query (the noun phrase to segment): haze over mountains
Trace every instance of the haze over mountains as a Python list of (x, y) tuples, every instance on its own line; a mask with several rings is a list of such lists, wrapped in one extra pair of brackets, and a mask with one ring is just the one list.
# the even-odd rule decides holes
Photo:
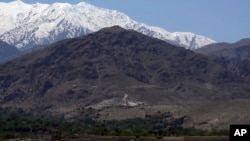
[(131, 19), (126, 15), (117, 11), (101, 8), (82, 2), (76, 5), (73, 5), (65, 3), (55, 3), (51, 5), (38, 3), (34, 4), (27, 4), (21, 1), (15, 1), (8, 3), (4, 3), (0, 2), (0, 16), (1, 20), (0, 27), (0, 40), (1, 40), (17, 47), (22, 50), (38, 45), (46, 45), (61, 40), (61, 39), (72, 38), (99, 30), (102, 28), (118, 25), (126, 29), (133, 29), (149, 36), (161, 39), (175, 45), (182, 46), (191, 49), (196, 49), (208, 44), (214, 43), (216, 42), (206, 37), (186, 32), (179, 32), (171, 33), (163, 29), (156, 27), (146, 25), (142, 23), (139, 23)]

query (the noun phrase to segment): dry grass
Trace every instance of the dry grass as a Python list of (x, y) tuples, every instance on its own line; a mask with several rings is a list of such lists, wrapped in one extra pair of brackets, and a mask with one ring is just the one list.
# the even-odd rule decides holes
[(156, 105), (154, 106), (146, 106), (128, 107), (114, 107), (105, 109), (100, 112), (99, 112), (101, 121), (102, 120), (115, 120), (113, 119), (120, 120), (124, 119), (141, 118), (145, 118), (145, 115), (149, 114), (150, 115), (151, 115), (159, 111), (164, 113), (165, 112), (170, 112), (175, 116), (179, 117), (184, 109), (183, 108), (183, 107), (174, 106), (160, 105)]
[(186, 111), (186, 113), (190, 118), (191, 116), (191, 120), (186, 123), (185, 126), (188, 127), (194, 127), (202, 129), (210, 129), (208, 130), (215, 129), (229, 129), (229, 125), (232, 124), (249, 124), (250, 122), (250, 114), (249, 110), (250, 106), (250, 100), (245, 100), (241, 99), (243, 100), (233, 100), (227, 101), (215, 102), (201, 106), (195, 107), (191, 110), (190, 111)]

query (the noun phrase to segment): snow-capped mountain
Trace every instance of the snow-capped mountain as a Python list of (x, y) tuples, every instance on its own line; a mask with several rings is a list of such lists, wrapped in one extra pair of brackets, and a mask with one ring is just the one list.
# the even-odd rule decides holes
[(55, 3), (51, 5), (38, 3), (34, 4), (27, 4), (19, 0), (8, 3), (0, 2), (0, 39), (20, 49), (26, 49), (38, 45), (44, 45), (52, 43), (62, 39), (76, 37), (99, 30), (102, 28), (118, 25), (126, 29), (133, 29), (146, 35), (164, 40), (170, 43), (188, 48), (189, 49), (196, 49), (208, 44), (214, 43), (215, 41), (203, 36), (185, 32), (181, 32), (171, 33), (161, 28), (147, 25), (133, 20), (126, 15), (117, 11), (97, 7), (84, 2), (73, 5), (66, 3)]

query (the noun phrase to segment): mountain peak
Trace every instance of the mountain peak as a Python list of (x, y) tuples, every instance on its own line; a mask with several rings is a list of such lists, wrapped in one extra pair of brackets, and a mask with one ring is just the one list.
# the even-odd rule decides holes
[[(0, 93), (6, 89), (5, 95), (0, 95), (0, 103), (8, 105), (15, 104), (18, 100), (18, 96), (13, 96), (15, 92), (20, 93), (21, 97), (26, 99), (19, 104), (20, 108), (29, 101), (30, 108), (34, 107), (38, 110), (44, 107), (52, 106), (48, 108), (51, 113), (55, 110), (61, 114), (65, 114), (60, 107), (67, 99), (68, 107), (73, 111), (77, 107), (81, 107), (101, 105), (103, 101), (108, 101), (108, 104), (123, 105), (129, 105), (122, 100), (124, 96), (129, 97), (129, 101), (137, 104), (144, 103), (170, 103), (174, 104), (177, 100), (173, 100), (172, 96), (177, 94), (171, 87), (175, 84), (175, 79), (179, 78), (178, 82), (186, 82), (183, 80), (189, 80), (195, 83), (202, 76), (206, 77), (211, 76), (202, 73), (211, 63), (200, 68), (200, 60), (205, 61), (209, 61), (207, 58), (193, 54), (193, 52), (180, 47), (175, 47), (161, 40), (147, 36), (133, 30), (126, 30), (119, 26), (113, 26), (108, 28), (104, 28), (96, 32), (77, 38), (64, 40), (56, 43), (44, 49), (35, 51), (29, 54), (24, 55), (8, 63), (0, 65)], [(170, 101), (166, 98), (162, 98), (162, 96), (168, 97), (166, 93), (171, 96)], [(153, 100), (147, 96), (155, 95)], [(209, 68), (207, 74), (213, 74)], [(191, 101), (198, 97), (191, 96)], [(188, 103), (185, 98), (182, 103)], [(203, 84), (198, 83), (201, 88)], [(203, 79), (209, 82), (209, 79)]]
[(102, 29), (97, 32), (103, 32), (107, 31), (118, 32), (127, 31), (127, 30), (118, 25), (114, 25), (114, 26), (102, 28)]
[(45, 45), (67, 38), (72, 38), (100, 30), (102, 28), (118, 25), (126, 29), (132, 29), (149, 36), (163, 40), (172, 44), (192, 49), (197, 48), (209, 44), (214, 43), (214, 41), (203, 36), (192, 34), (187, 35), (184, 33), (179, 32), (178, 35), (174, 33), (171, 33), (161, 28), (156, 27), (137, 22), (133, 20), (123, 13), (117, 11), (97, 7), (85, 2), (81, 2), (75, 5), (67, 3), (41, 4), (27, 4), (22, 1), (14, 1), (10, 3), (0, 3), (0, 16), (1, 20), (0, 27), (0, 39), (21, 49), (29, 48), (38, 45)]
[(83, 2), (80, 2), (76, 5), (81, 6), (94, 6), (90, 4), (82, 1)]
[[(138, 32), (130, 30), (126, 30), (118, 26), (114, 26), (109, 28), (104, 28), (96, 32), (77, 38), (64, 40), (56, 43), (44, 49), (35, 51), (29, 54), (24, 55), (10, 62), (0, 65), (0, 93), (5, 93), (0, 96), (0, 103), (5, 107), (9, 107), (24, 108), (25, 110), (42, 111), (46, 114), (50, 113), (63, 114), (71, 113), (81, 107), (99, 107), (101, 109), (107, 106), (129, 106), (128, 102), (135, 103), (130, 105), (144, 104), (149, 105), (153, 104), (158, 105), (162, 104), (187, 106), (192, 104), (195, 105), (220, 99), (231, 99), (235, 94), (234, 87), (229, 87), (235, 84), (239, 89), (238, 84), (232, 82), (227, 85), (221, 80), (232, 77), (223, 75), (223, 78), (218, 77), (221, 72), (225, 72), (225, 69), (206, 57), (180, 47), (175, 47), (161, 40), (149, 37)], [(129, 97), (127, 102), (124, 102), (124, 97)], [(242, 86), (243, 94), (245, 89)], [(240, 93), (236, 95), (240, 97)], [(64, 109), (67, 105), (67, 110)], [(228, 89), (223, 88), (228, 87)]]
[(18, 6), (29, 5), (25, 3), (21, 0), (16, 0), (9, 3), (9, 4)]

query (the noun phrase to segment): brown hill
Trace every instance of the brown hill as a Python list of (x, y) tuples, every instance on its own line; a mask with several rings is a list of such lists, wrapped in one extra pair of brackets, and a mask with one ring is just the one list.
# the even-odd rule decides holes
[(233, 63), (237, 63), (244, 60), (250, 60), (250, 38), (246, 38), (248, 39), (243, 39), (235, 43), (230, 44), (228, 43), (220, 43), (208, 45), (199, 49), (195, 50), (196, 53), (200, 53), (205, 55), (217, 57), (222, 57), (228, 60)]
[[(249, 38), (247, 39), (243, 39), (235, 43), (230, 44), (228, 43), (221, 43), (209, 45), (199, 49), (195, 50), (196, 53), (200, 53), (208, 56), (212, 58), (215, 58), (216, 61), (228, 70), (220, 75), (220, 77), (226, 77), (228, 78), (224, 79), (226, 81), (249, 82), (250, 66), (249, 68), (250, 62), (250, 40)], [(245, 78), (243, 79), (240, 78)]]
[[(163, 41), (146, 36), (131, 30), (125, 30), (116, 26), (110, 28), (106, 28), (92, 34), (77, 38), (64, 40), (54, 44), (47, 48), (30, 53), (0, 66), (0, 103), (2, 108), (19, 108), (40, 114), (62, 115), (73, 116), (88, 108), (101, 109), (108, 106), (123, 106), (152, 105), (189, 106), (228, 99), (249, 98), (249, 90), (247, 81), (238, 81), (244, 79), (235, 74), (231, 74), (221, 66), (203, 55), (197, 54), (189, 50), (171, 45)], [(232, 81), (224, 81), (229, 79)]]
[(185, 110), (185, 115), (188, 117), (192, 117), (191, 119), (186, 121), (186, 123), (184, 123), (184, 126), (189, 127), (193, 127), (203, 129), (213, 130), (216, 129), (229, 129), (229, 125), (232, 124), (249, 124), (250, 122), (250, 115), (249, 111), (250, 105), (250, 100), (248, 99), (238, 99), (236, 100), (229, 100), (211, 103), (202, 105), (202, 106), (192, 108), (191, 110)]

